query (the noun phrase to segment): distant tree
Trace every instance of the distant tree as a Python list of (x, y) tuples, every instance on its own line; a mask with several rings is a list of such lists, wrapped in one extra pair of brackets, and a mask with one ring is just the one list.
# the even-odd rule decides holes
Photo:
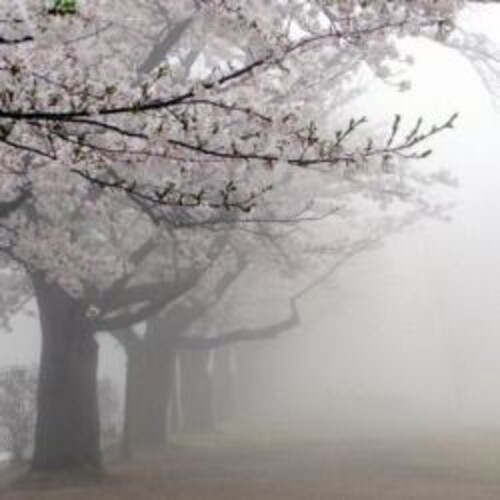
[(24, 460), (28, 449), (32, 446), (36, 412), (36, 374), (32, 369), (24, 367), (9, 367), (0, 373), (0, 427), (5, 430), (6, 439), (5, 448), (11, 453), (13, 461), (18, 463)]

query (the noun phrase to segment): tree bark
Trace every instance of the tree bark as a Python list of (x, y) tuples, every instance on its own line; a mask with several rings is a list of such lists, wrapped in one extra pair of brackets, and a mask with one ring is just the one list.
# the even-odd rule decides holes
[(35, 443), (32, 467), (32, 471), (52, 471), (73, 468), (81, 468), (97, 470), (101, 468), (100, 440), (97, 388), (97, 376), (98, 346), (93, 334), (89, 329), (84, 307), (57, 285), (46, 283), (41, 276), (34, 276), (33, 280), (40, 316), (42, 335), (42, 342), (39, 379), (37, 394), (38, 411), (35, 432)]

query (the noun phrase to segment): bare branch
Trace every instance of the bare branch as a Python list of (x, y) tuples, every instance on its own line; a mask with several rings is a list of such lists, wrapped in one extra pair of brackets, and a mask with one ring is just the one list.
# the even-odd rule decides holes
[(296, 326), (300, 323), (300, 318), (296, 304), (296, 298), (291, 298), (290, 303), (291, 311), (289, 317), (276, 323), (261, 328), (249, 329), (239, 329), (224, 333), (214, 337), (178, 337), (175, 339), (176, 347), (180, 349), (199, 350), (215, 349), (231, 344), (243, 342), (251, 342), (272, 339)]

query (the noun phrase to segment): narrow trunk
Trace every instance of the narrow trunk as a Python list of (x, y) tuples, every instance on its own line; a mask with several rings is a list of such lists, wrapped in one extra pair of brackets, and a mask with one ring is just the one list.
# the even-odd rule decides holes
[(142, 449), (156, 449), (165, 447), (167, 440), (167, 422), (168, 402), (172, 389), (174, 360), (173, 351), (162, 336), (147, 334), (144, 339), (136, 344), (133, 349), (128, 350), (126, 400), (126, 409), (123, 448), (124, 454), (130, 456), (131, 450)]
[(100, 469), (101, 465), (97, 387), (97, 372), (98, 350), (97, 342), (88, 328), (84, 308), (57, 285), (45, 283), (42, 278), (36, 276), (33, 280), (40, 314), (42, 337), (42, 344), (37, 399), (38, 406), (32, 471), (48, 471), (72, 468)]
[(172, 371), (172, 392), (169, 401), (169, 412), (168, 416), (169, 432), (176, 433), (180, 431), (181, 429), (182, 416), (180, 400), (180, 380), (179, 371), (180, 369), (178, 356), (176, 353), (173, 360), (174, 364)]
[(214, 429), (214, 422), (211, 377), (208, 364), (210, 353), (206, 351), (184, 351), (181, 356), (181, 398), (183, 421), (183, 430), (190, 432), (206, 432)]

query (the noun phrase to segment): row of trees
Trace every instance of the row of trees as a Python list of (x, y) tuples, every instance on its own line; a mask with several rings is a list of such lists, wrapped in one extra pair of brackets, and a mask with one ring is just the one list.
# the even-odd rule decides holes
[[(304, 255), (333, 254), (339, 261), (380, 238), (388, 219), (378, 211), (390, 201), (404, 222), (418, 214), (435, 213), (436, 206), (424, 197), (425, 190), (444, 179), (409, 162), (430, 156), (429, 139), (454, 125), (456, 115), (426, 127), (421, 119), (406, 126), (398, 115), (385, 131), (367, 134), (366, 117), (352, 118), (342, 97), (353, 92), (352, 77), (363, 67), (386, 79), (387, 62), (397, 58), (396, 37), (419, 34), (442, 42), (449, 37), (462, 1), (373, 2), (289, 1), (282, 2), (240, 1), (143, 2), (139, 0), (40, 3), (27, 0), (1, 7), (0, 62), (0, 247), (3, 285), (0, 296), (5, 321), (35, 297), (42, 335), (33, 470), (53, 470), (70, 467), (101, 468), (97, 387), (98, 332), (109, 332), (119, 340), (127, 355), (124, 449), (128, 451), (134, 442), (164, 442), (167, 400), (172, 381), (172, 354), (180, 349), (207, 350), (237, 342), (273, 337), (298, 323), (297, 294), (290, 294), (290, 316), (266, 327), (231, 328), (223, 320), (214, 333), (192, 328), (245, 275), (296, 271)], [(317, 230), (328, 220), (334, 219), (328, 234)], [(145, 321), (147, 326), (143, 336), (132, 328)], [(339, 118), (329, 119), (327, 111), (335, 109)], [(244, 295), (249, 286), (236, 287)]]

